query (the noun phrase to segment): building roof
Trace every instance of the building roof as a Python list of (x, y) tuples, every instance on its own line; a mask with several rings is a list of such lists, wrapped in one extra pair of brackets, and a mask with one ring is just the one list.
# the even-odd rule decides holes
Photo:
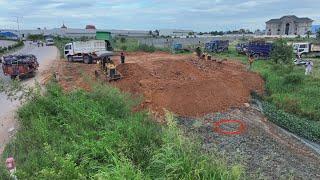
[(290, 18), (294, 20), (296, 22), (312, 22), (313, 20), (309, 18), (305, 17), (300, 18), (294, 15), (287, 15), (289, 16), (284, 16), (279, 19), (272, 19), (266, 22), (267, 23), (281, 23), (283, 19)]
[(61, 28), (66, 29), (67, 29), (67, 28), (63, 22), (63, 26), (62, 24)]
[(94, 29), (95, 31), (96, 27), (93, 25), (86, 25), (86, 28), (84, 29)]

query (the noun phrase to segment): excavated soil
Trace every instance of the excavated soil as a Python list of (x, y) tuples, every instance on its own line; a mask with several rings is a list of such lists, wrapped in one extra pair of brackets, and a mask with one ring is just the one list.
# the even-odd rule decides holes
[(145, 99), (140, 106), (149, 108), (153, 111), (162, 114), (164, 108), (180, 116), (199, 117), (206, 114), (214, 112), (221, 112), (225, 111), (231, 107), (240, 107), (247, 102), (251, 91), (263, 92), (263, 80), (258, 74), (247, 72), (242, 64), (236, 62), (220, 61), (222, 60), (213, 61), (201, 60), (193, 55), (173, 55), (165, 53), (154, 53), (150, 54), (142, 53), (128, 54), (127, 63), (118, 65), (117, 69), (122, 75), (124, 79), (111, 83), (115, 86), (124, 91), (134, 94), (142, 94)]
[[(215, 61), (200, 60), (195, 55), (174, 55), (162, 52), (148, 53), (139, 52), (137, 53), (128, 53), (125, 64), (119, 64), (119, 59), (117, 56), (113, 57), (113, 61), (118, 64), (117, 69), (122, 75), (122, 79), (110, 83), (121, 90), (138, 96), (143, 95), (144, 98), (138, 109), (150, 109), (155, 115), (164, 113), (164, 109), (168, 110), (180, 116), (199, 117), (212, 112), (222, 112), (232, 107), (240, 107), (249, 100), (251, 91), (263, 92), (263, 80), (258, 74), (247, 72), (244, 66), (239, 63), (219, 60)], [(85, 81), (86, 77), (95, 79), (95, 70), (99, 71), (98, 65), (93, 64), (89, 65), (80, 63), (70, 63), (63, 61), (60, 64), (60, 71), (61, 76), (60, 83), (65, 90), (69, 91), (75, 88), (80, 87), (90, 91), (90, 84)], [(100, 79), (105, 80), (100, 71)]]

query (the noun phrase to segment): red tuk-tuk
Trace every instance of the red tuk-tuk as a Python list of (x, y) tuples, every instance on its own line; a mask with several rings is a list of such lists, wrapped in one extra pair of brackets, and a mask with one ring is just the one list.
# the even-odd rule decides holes
[(35, 71), (38, 69), (39, 65), (39, 64), (36, 57), (33, 55), (11, 55), (7, 56), (4, 56), (3, 59), (2, 65), (3, 71), (6, 76), (12, 76), (10, 77), (14, 79), (18, 76), (19, 77), (34, 75)]

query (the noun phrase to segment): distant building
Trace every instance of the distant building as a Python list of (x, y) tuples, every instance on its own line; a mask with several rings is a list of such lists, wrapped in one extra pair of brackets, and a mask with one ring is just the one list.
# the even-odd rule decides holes
[(61, 29), (67, 29), (67, 28), (63, 22), (63, 26), (62, 24)]
[[(87, 25), (85, 29), (67, 28), (67, 27), (63, 22), (63, 24), (60, 28), (48, 29), (42, 29), (38, 28), (33, 30), (20, 30), (21, 36), (23, 38), (27, 38), (29, 35), (42, 34), (47, 37), (52, 36), (57, 36), (75, 38), (87, 37), (88, 38), (95, 38), (96, 34), (96, 31), (105, 31), (110, 32), (112, 37), (119, 36), (123, 37), (127, 37), (144, 38), (153, 36), (151, 35), (150, 35), (149, 31), (132, 30), (112, 30), (100, 29), (96, 29), (94, 25)], [(6, 31), (18, 34), (17, 30), (6, 30)]]
[(3, 37), (7, 39), (11, 39), (15, 40), (18, 39), (18, 35), (14, 33), (6, 31), (0, 31), (0, 37)]
[(86, 29), (96, 30), (96, 27), (93, 25), (86, 25), (86, 26), (85, 30)]
[(311, 31), (312, 23), (314, 21), (309, 18), (303, 17), (305, 18), (300, 18), (296, 16), (292, 15), (288, 16), (284, 16), (279, 19), (272, 19), (266, 22), (266, 35), (304, 35), (309, 31)]
[(174, 37), (189, 36), (187, 35), (192, 34), (195, 32), (191, 30), (187, 30), (171, 29), (162, 29), (160, 30), (159, 31), (159, 36), (169, 36)]

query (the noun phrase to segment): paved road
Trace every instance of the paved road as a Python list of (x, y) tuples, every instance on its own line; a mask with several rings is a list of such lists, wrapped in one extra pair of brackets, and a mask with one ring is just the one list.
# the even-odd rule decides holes
[[(35, 80), (40, 81), (41, 77), (44, 73), (47, 70), (51, 67), (50, 65), (57, 59), (58, 55), (58, 51), (56, 47), (52, 46), (46, 47), (47, 46), (42, 47), (38, 47), (34, 45), (31, 45), (27, 42), (24, 47), (14, 54), (34, 54), (37, 58), (40, 65), (37, 73), (35, 78), (28, 79), (23, 81), (24, 84), (29, 85), (34, 84)], [(4, 146), (8, 141), (12, 133), (7, 131), (13, 128), (16, 130), (17, 124), (14, 118), (15, 111), (19, 106), (20, 103), (18, 101), (14, 101), (8, 100), (6, 95), (4, 93), (0, 93), (0, 154), (2, 153)], [(4, 76), (1, 67), (0, 74), (0, 78), (7, 80), (5, 81), (10, 81), (10, 78)]]

